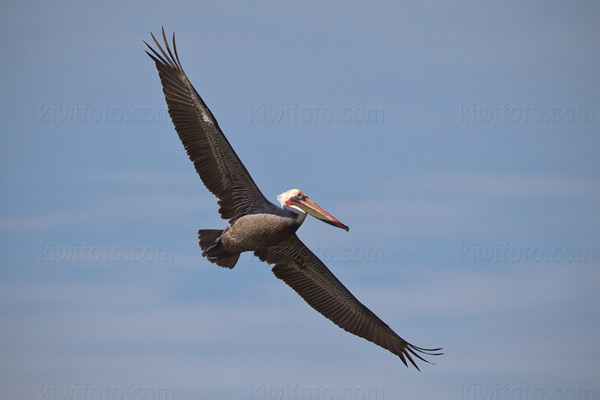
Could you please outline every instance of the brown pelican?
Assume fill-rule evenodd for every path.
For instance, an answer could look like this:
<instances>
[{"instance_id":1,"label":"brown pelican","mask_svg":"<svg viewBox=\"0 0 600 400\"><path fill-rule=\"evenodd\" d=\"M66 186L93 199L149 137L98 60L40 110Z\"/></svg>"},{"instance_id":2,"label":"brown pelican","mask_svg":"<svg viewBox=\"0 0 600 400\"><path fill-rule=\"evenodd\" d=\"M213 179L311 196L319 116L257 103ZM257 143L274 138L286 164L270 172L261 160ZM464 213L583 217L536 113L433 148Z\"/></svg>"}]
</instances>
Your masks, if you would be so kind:
<instances>
[{"instance_id":1,"label":"brown pelican","mask_svg":"<svg viewBox=\"0 0 600 400\"><path fill-rule=\"evenodd\" d=\"M252 251L261 260L274 265L272 272L298 293L309 305L343 329L378 345L398 356L406 366L407 360L418 369L413 356L428 363L419 353L427 355L439 355L439 349L426 349L415 346L404 340L370 310L357 300L320 260L302 243L295 233L304 221L307 213L324 222L348 231L349 228L324 210L298 189L288 190L277 197L281 208L268 201L259 189L222 132L215 118L184 73L178 56L173 32L173 50L171 50L163 29L164 50L151 32L158 51L146 43L151 52L146 51L156 64L171 118L190 159L204 184L218 199L220 217L230 220L225 230L198 230L198 237L202 255L210 261L222 267L234 268L241 252Z\"/></svg>"}]
</instances>

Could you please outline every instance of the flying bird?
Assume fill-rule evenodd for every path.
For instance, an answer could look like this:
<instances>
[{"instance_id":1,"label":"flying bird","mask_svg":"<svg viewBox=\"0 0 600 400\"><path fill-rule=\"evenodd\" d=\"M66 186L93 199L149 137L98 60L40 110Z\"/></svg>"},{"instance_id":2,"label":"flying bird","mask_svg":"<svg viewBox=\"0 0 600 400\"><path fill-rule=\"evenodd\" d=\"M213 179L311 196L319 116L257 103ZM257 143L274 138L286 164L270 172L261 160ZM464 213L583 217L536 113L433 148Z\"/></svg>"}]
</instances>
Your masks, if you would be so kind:
<instances>
[{"instance_id":1,"label":"flying bird","mask_svg":"<svg viewBox=\"0 0 600 400\"><path fill-rule=\"evenodd\" d=\"M412 345L400 337L385 323L351 294L318 257L301 242L296 233L308 214L324 222L347 231L350 229L318 205L299 189L291 189L277 196L280 207L272 203L263 195L224 135L215 118L184 72L179 59L173 33L172 50L162 29L164 49L151 32L157 50L146 43L151 52L145 51L156 64L171 118L179 137L205 186L218 198L219 212L222 218L228 220L228 226L222 230L198 230L199 245L205 258L221 267L234 268L241 252L252 251L261 260L273 265L272 272L300 295L310 306L343 329L376 344L398 356L407 367L407 359L415 368L419 369L413 357L429 363L422 355L440 355L441 348L427 349Z\"/></svg>"}]
</instances>

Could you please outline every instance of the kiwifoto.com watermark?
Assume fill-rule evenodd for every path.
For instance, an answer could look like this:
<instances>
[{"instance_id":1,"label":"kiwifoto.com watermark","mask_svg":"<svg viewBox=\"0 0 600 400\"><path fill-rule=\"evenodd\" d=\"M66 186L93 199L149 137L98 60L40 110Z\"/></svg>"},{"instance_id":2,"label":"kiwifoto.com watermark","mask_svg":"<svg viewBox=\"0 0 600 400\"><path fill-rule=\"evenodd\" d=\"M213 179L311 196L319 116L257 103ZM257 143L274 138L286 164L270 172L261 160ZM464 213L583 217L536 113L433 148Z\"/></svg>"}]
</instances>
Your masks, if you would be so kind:
<instances>
[{"instance_id":1,"label":"kiwifoto.com watermark","mask_svg":"<svg viewBox=\"0 0 600 400\"><path fill-rule=\"evenodd\" d=\"M556 386L548 388L526 385L519 386L508 383L497 383L489 385L462 382L460 389L460 399L463 400L595 400L597 397L593 388L581 386Z\"/></svg>"},{"instance_id":2,"label":"kiwifoto.com watermark","mask_svg":"<svg viewBox=\"0 0 600 400\"><path fill-rule=\"evenodd\" d=\"M40 390L41 395L40 400L173 400L175 397L174 390L170 388L154 387L141 387L123 388L116 386L106 385L100 386L87 383L76 383L72 385L63 385L55 383L48 383L42 382Z\"/></svg>"},{"instance_id":3,"label":"kiwifoto.com watermark","mask_svg":"<svg viewBox=\"0 0 600 400\"><path fill-rule=\"evenodd\" d=\"M465 263L559 263L563 262L570 263L593 263L595 260L595 253L593 248L586 246L554 247L555 248L545 249L527 244L519 246L508 242L489 244L485 244L472 242L470 243L462 243L460 251L460 262Z\"/></svg>"},{"instance_id":4,"label":"kiwifoto.com watermark","mask_svg":"<svg viewBox=\"0 0 600 400\"><path fill-rule=\"evenodd\" d=\"M459 112L459 122L464 123L550 123L577 124L591 123L595 122L595 115L594 110L590 107L576 105L568 106L558 106L550 108L545 108L526 104L520 105L512 104L508 102L491 104L480 104L473 102L471 103L460 103Z\"/></svg>"},{"instance_id":5,"label":"kiwifoto.com watermark","mask_svg":"<svg viewBox=\"0 0 600 400\"><path fill-rule=\"evenodd\" d=\"M253 102L250 105L249 121L252 123L293 123L297 124L312 123L339 123L343 124L360 123L367 123L372 124L384 122L385 114L383 108L379 107L334 107L322 106L318 104L310 105L302 105L298 103L291 104L287 103L280 105Z\"/></svg>"},{"instance_id":6,"label":"kiwifoto.com watermark","mask_svg":"<svg viewBox=\"0 0 600 400\"><path fill-rule=\"evenodd\" d=\"M327 263L384 263L384 249L380 247L349 247L335 248L314 246L311 250L322 262ZM250 262L258 262L258 258L253 257Z\"/></svg>"},{"instance_id":7,"label":"kiwifoto.com watermark","mask_svg":"<svg viewBox=\"0 0 600 400\"><path fill-rule=\"evenodd\" d=\"M39 123L55 124L53 123L65 124L114 123L165 123L170 120L168 112L166 108L162 107L153 108L149 107L125 107L108 104L100 105L95 105L88 102L84 102L71 104L59 104L55 102L41 102L39 110Z\"/></svg>"},{"instance_id":8,"label":"kiwifoto.com watermark","mask_svg":"<svg viewBox=\"0 0 600 400\"><path fill-rule=\"evenodd\" d=\"M58 245L55 243L41 243L40 262L45 263L87 263L91 264L110 263L174 263L174 249L157 246L151 246L126 248L118 246L107 245L91 245L88 243L77 243L73 245Z\"/></svg>"},{"instance_id":9,"label":"kiwifoto.com watermark","mask_svg":"<svg viewBox=\"0 0 600 400\"><path fill-rule=\"evenodd\" d=\"M384 392L382 388L374 387L354 387L334 388L326 386L304 386L298 383L294 384L287 384L279 386L264 384L256 384L252 383L250 387L250 400L347 400L384 400Z\"/></svg>"},{"instance_id":10,"label":"kiwifoto.com watermark","mask_svg":"<svg viewBox=\"0 0 600 400\"><path fill-rule=\"evenodd\" d=\"M384 252L383 248L375 246L376 247L344 247L339 249L335 249L328 247L321 247L317 246L311 249L323 262L328 263L384 263Z\"/></svg>"}]
</instances>

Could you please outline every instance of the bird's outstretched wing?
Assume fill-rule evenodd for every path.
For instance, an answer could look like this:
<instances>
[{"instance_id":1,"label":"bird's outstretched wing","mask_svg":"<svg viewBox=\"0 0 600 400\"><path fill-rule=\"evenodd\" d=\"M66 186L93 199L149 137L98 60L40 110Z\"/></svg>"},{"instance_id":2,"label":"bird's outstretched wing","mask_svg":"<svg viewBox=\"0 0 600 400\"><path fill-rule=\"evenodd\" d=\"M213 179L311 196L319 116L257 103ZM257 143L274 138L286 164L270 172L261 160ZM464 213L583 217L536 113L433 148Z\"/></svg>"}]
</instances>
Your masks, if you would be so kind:
<instances>
[{"instance_id":1,"label":"bird's outstretched wing","mask_svg":"<svg viewBox=\"0 0 600 400\"><path fill-rule=\"evenodd\" d=\"M243 215L255 212L259 212L272 205L261 192L227 140L211 112L190 82L182 68L178 56L173 32L173 52L170 48L163 28L162 33L165 48L164 50L151 32L157 51L145 42L152 53L146 52L155 62L162 85L169 112L177 132L197 172L207 188L218 198L219 210L222 218L233 220Z\"/></svg>"},{"instance_id":2,"label":"bird's outstretched wing","mask_svg":"<svg viewBox=\"0 0 600 400\"><path fill-rule=\"evenodd\" d=\"M412 356L428 363L419 353L426 355L440 355L441 348L431 349L420 348L409 343L400 337L386 324L371 311L356 299L350 292L316 256L294 234L277 245L264 250L255 251L255 255L262 260L275 265L272 270L276 277L281 279L293 289L312 307L344 330L370 341L384 348L397 355L407 366L407 358L415 368L419 369Z\"/></svg>"}]
</instances>

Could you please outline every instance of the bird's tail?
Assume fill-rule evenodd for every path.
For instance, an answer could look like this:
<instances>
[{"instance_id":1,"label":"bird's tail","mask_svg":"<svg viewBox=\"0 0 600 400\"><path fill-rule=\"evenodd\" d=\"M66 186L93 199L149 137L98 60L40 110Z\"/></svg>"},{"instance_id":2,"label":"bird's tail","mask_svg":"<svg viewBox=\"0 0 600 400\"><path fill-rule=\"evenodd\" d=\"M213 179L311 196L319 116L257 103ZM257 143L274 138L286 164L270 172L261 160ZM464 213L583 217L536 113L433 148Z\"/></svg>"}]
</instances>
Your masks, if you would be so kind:
<instances>
[{"instance_id":1,"label":"bird's tail","mask_svg":"<svg viewBox=\"0 0 600 400\"><path fill-rule=\"evenodd\" d=\"M220 239L223 232L222 230L212 230L208 229L206 230L198 230L198 237L200 247L203 251L202 255L207 258L211 262L216 264L219 266L232 269L235 266L241 253L229 253L223 249Z\"/></svg>"}]
</instances>

